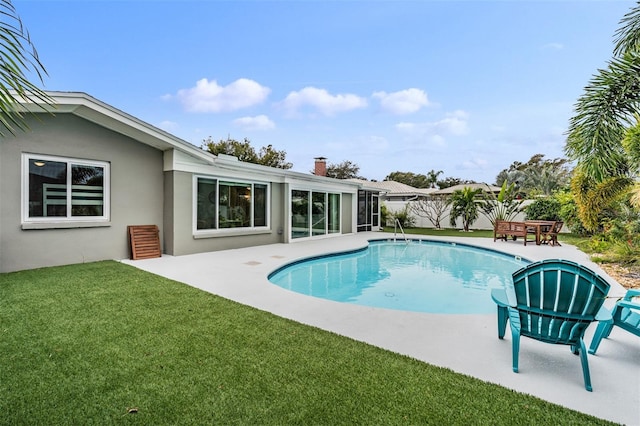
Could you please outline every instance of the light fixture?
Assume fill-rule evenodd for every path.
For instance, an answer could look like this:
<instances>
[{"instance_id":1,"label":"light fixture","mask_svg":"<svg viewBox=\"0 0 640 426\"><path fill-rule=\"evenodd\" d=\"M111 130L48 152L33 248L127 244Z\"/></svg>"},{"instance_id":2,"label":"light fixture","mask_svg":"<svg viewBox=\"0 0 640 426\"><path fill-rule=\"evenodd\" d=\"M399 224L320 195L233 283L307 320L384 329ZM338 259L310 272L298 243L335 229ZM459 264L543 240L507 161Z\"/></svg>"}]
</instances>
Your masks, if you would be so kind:
<instances>
[{"instance_id":1,"label":"light fixture","mask_svg":"<svg viewBox=\"0 0 640 426\"><path fill-rule=\"evenodd\" d=\"M44 161L40 160L35 160L33 163L34 165L38 167L42 167L45 166L46 163Z\"/></svg>"}]
</instances>

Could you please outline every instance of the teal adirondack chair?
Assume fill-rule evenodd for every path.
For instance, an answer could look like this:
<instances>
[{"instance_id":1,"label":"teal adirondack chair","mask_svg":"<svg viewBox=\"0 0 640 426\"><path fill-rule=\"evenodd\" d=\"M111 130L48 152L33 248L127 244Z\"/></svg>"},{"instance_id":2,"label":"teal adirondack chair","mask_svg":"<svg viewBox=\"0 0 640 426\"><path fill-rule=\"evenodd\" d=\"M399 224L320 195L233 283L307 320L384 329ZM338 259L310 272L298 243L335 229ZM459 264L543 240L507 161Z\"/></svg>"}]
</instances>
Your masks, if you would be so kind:
<instances>
[{"instance_id":1,"label":"teal adirondack chair","mask_svg":"<svg viewBox=\"0 0 640 426\"><path fill-rule=\"evenodd\" d=\"M586 349L583 339L587 327L595 320L606 320L610 317L607 309L601 309L610 285L601 277L587 268L572 261L556 259L550 259L533 263L513 273L513 289L494 289L491 296L497 305L498 319L498 337L503 340L507 322L510 322L512 334L513 371L517 373L520 342L520 336L529 337L547 343L569 345L573 353L580 355L586 389L592 392Z\"/></svg>"},{"instance_id":2,"label":"teal adirondack chair","mask_svg":"<svg viewBox=\"0 0 640 426\"><path fill-rule=\"evenodd\" d=\"M614 325L619 327L637 336L640 336L640 303L632 301L633 298L640 296L640 289L629 289L623 299L619 300L613 309L611 319L606 321L601 321L598 326L595 333L589 349L589 354L595 354L599 346L602 339L608 337Z\"/></svg>"}]
</instances>

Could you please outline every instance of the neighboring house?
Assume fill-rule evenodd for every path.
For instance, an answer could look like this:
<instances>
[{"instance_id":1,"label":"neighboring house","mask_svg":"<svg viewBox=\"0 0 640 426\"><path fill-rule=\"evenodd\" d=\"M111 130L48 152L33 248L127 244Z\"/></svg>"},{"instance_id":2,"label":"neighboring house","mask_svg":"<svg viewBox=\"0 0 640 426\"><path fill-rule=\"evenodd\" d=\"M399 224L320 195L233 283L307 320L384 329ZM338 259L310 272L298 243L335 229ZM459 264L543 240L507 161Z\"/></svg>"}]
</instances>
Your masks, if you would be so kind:
<instances>
[{"instance_id":1,"label":"neighboring house","mask_svg":"<svg viewBox=\"0 0 640 426\"><path fill-rule=\"evenodd\" d=\"M497 193L501 192L501 187L493 185L489 185L485 183L470 183L466 184L460 184L442 189L433 192L434 195L451 194L456 191L461 190L465 188L469 188L473 190L480 189L484 192L489 192L488 189L492 192Z\"/></svg>"},{"instance_id":2,"label":"neighboring house","mask_svg":"<svg viewBox=\"0 0 640 426\"><path fill-rule=\"evenodd\" d=\"M212 154L83 93L49 92L57 105L54 115L47 114L34 104L23 104L24 108L35 113L26 115L29 131L1 137L0 146L0 272L109 259L129 258L127 226L153 224L159 227L163 254L179 255L275 243L287 243L378 229L377 190L362 184L241 162L234 157Z\"/></svg>"},{"instance_id":3,"label":"neighboring house","mask_svg":"<svg viewBox=\"0 0 640 426\"><path fill-rule=\"evenodd\" d=\"M378 191L378 196L380 203L384 203L388 212L393 213L404 210L411 202L421 198L425 198L436 190L429 188L415 188L400 182L390 181L380 181L378 182L353 179L353 181L365 185L372 190ZM417 226L422 227L430 227L427 223L418 219Z\"/></svg>"},{"instance_id":4,"label":"neighboring house","mask_svg":"<svg viewBox=\"0 0 640 426\"><path fill-rule=\"evenodd\" d=\"M405 202L415 200L419 198L423 198L436 191L436 189L428 188L415 188L409 185L403 183L392 181L369 182L365 181L358 181L364 183L380 191L380 200L386 202Z\"/></svg>"}]
</instances>

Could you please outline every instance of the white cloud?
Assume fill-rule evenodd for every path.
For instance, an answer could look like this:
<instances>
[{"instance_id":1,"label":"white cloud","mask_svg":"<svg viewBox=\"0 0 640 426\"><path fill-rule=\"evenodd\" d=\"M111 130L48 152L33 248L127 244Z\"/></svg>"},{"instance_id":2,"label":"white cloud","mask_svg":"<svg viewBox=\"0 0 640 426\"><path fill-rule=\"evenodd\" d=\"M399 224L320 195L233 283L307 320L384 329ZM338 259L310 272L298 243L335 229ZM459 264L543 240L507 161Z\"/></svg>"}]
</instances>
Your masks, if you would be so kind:
<instances>
[{"instance_id":1,"label":"white cloud","mask_svg":"<svg viewBox=\"0 0 640 426\"><path fill-rule=\"evenodd\" d=\"M468 114L461 110L459 110L449 114L444 118L437 121L416 123L408 122L401 122L396 125L397 129L404 132L411 133L434 135L439 135L448 134L458 136L466 135L468 132Z\"/></svg>"},{"instance_id":2,"label":"white cloud","mask_svg":"<svg viewBox=\"0 0 640 426\"><path fill-rule=\"evenodd\" d=\"M265 115L260 115L253 117L243 117L233 120L233 124L246 130L270 130L276 128L275 123L271 120Z\"/></svg>"},{"instance_id":3,"label":"white cloud","mask_svg":"<svg viewBox=\"0 0 640 426\"><path fill-rule=\"evenodd\" d=\"M367 103L366 99L353 94L342 94L332 95L324 89L320 89L313 87L306 87L301 90L296 92L290 92L284 100L279 105L289 113L287 114L294 115L298 113L305 107L309 107L318 111L325 116L331 116L340 112L344 112L366 107Z\"/></svg>"},{"instance_id":4,"label":"white cloud","mask_svg":"<svg viewBox=\"0 0 640 426\"><path fill-rule=\"evenodd\" d=\"M176 131L179 127L179 125L175 122L167 120L160 122L158 125L159 128L168 132L172 132Z\"/></svg>"},{"instance_id":5,"label":"white cloud","mask_svg":"<svg viewBox=\"0 0 640 426\"><path fill-rule=\"evenodd\" d=\"M467 170L482 170L487 168L488 164L488 163L485 159L479 158L471 158L473 159L469 159L462 162L461 165L460 169Z\"/></svg>"},{"instance_id":6,"label":"white cloud","mask_svg":"<svg viewBox=\"0 0 640 426\"><path fill-rule=\"evenodd\" d=\"M430 138L430 142L435 145L442 147L446 146L446 142L444 138L442 136L438 135L434 135Z\"/></svg>"},{"instance_id":7,"label":"white cloud","mask_svg":"<svg viewBox=\"0 0 640 426\"><path fill-rule=\"evenodd\" d=\"M270 92L269 88L261 85L253 80L242 78L235 81L226 86L219 86L215 80L209 81L205 78L196 82L196 86L188 89L182 89L178 91L177 97L183 105L186 110L190 112L229 112L259 104L264 102Z\"/></svg>"},{"instance_id":8,"label":"white cloud","mask_svg":"<svg viewBox=\"0 0 640 426\"><path fill-rule=\"evenodd\" d=\"M556 42L552 42L544 45L542 47L543 50L555 50L553 51L562 50L564 47L564 45L560 43Z\"/></svg>"},{"instance_id":9,"label":"white cloud","mask_svg":"<svg viewBox=\"0 0 640 426\"><path fill-rule=\"evenodd\" d=\"M383 91L373 93L372 97L380 100L380 105L382 110L389 113L399 115L404 114L408 114L416 112L423 107L429 105L427 94L422 90L414 88L413 88L391 93L387 93Z\"/></svg>"}]
</instances>

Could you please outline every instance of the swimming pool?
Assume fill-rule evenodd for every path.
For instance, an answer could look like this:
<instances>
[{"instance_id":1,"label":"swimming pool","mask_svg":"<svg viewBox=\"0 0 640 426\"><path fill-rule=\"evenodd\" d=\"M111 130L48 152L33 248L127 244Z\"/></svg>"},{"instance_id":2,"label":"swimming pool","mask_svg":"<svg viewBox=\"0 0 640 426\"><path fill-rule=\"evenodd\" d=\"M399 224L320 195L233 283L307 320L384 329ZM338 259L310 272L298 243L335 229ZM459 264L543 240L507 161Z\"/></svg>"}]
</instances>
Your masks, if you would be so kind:
<instances>
[{"instance_id":1,"label":"swimming pool","mask_svg":"<svg viewBox=\"0 0 640 426\"><path fill-rule=\"evenodd\" d=\"M516 256L511 256L493 251L460 244L424 240L398 241L370 241L368 248L341 254L324 256L293 263L277 270L268 277L271 283L295 292L339 302L350 303L373 307L422 312L450 314L486 314L495 312L495 303L490 299L491 288L503 288L511 283L511 273L531 262Z\"/></svg>"}]
</instances>

